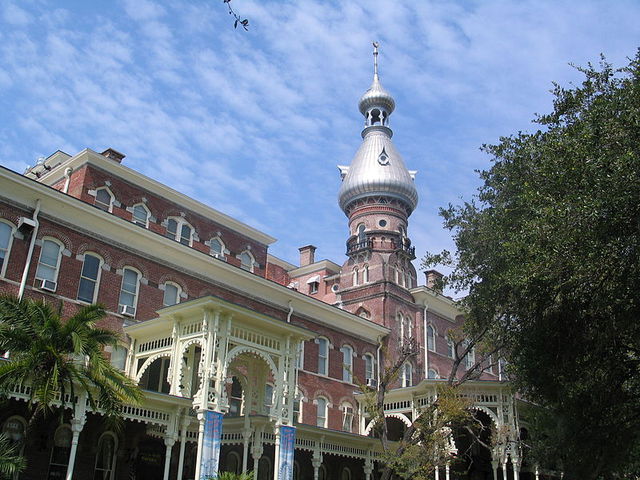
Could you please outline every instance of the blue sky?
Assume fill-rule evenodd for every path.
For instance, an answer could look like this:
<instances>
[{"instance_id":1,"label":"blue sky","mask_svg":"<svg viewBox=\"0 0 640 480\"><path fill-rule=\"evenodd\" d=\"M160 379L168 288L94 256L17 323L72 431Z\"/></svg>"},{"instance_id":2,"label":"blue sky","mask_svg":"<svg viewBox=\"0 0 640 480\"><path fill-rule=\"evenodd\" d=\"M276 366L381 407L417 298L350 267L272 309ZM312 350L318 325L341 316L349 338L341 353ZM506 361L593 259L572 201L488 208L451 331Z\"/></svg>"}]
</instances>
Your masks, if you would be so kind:
<instances>
[{"instance_id":1,"label":"blue sky","mask_svg":"<svg viewBox=\"0 0 640 480\"><path fill-rule=\"evenodd\" d=\"M363 120L356 107L372 78L371 40L381 42L380 72L383 85L395 96L397 107L391 119L395 143L410 169L416 169L420 204L411 218L409 233L420 255L452 246L437 214L439 206L470 198L478 183L476 170L489 167L490 158L478 150L483 143L495 143L501 135L536 129L530 119L551 109L552 80L565 84L581 76L567 64L597 63L600 53L620 67L639 47L640 1L395 1L369 0L365 2L232 0L233 7L250 21L250 31L235 30L222 0L116 0L112 1L0 0L0 163L19 172L58 149L74 154L86 147L99 151L112 147L126 154L125 164L278 238L270 252L286 260L297 263L299 246L311 243L318 247L317 256L343 263L347 221L337 206L338 164L348 164L359 145Z\"/></svg>"}]
</instances>

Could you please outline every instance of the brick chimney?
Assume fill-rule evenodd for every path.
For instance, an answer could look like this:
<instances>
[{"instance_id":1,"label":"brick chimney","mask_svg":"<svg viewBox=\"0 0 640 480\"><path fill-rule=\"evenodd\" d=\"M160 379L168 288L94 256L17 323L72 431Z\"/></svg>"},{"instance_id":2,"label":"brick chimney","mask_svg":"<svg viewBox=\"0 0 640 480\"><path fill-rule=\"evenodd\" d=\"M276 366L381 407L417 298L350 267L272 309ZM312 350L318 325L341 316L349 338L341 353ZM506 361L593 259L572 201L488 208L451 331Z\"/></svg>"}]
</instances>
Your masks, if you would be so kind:
<instances>
[{"instance_id":1,"label":"brick chimney","mask_svg":"<svg viewBox=\"0 0 640 480\"><path fill-rule=\"evenodd\" d=\"M100 154L108 158L117 162L117 163L121 163L123 159L124 159L126 155L121 153L114 149L110 148L109 148L104 151Z\"/></svg>"},{"instance_id":2,"label":"brick chimney","mask_svg":"<svg viewBox=\"0 0 640 480\"><path fill-rule=\"evenodd\" d=\"M316 247L312 245L308 245L299 248L300 256L300 267L312 264L315 262L314 256L315 256Z\"/></svg>"},{"instance_id":3,"label":"brick chimney","mask_svg":"<svg viewBox=\"0 0 640 480\"><path fill-rule=\"evenodd\" d=\"M435 270L425 270L426 282L426 286L431 289L439 293L442 293L442 287L439 283L442 278L443 278L443 274Z\"/></svg>"}]
</instances>

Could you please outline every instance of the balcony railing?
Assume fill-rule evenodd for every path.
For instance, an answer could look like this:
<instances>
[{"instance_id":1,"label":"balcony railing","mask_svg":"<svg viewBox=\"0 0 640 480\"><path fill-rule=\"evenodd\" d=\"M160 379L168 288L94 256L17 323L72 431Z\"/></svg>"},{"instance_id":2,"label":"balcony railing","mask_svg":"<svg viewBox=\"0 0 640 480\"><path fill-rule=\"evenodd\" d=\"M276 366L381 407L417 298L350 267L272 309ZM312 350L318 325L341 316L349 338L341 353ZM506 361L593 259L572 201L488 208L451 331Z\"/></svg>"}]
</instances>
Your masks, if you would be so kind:
<instances>
[{"instance_id":1,"label":"balcony railing","mask_svg":"<svg viewBox=\"0 0 640 480\"><path fill-rule=\"evenodd\" d=\"M346 254L349 255L349 254L368 249L372 249L373 247L373 241L371 240L363 240L365 241L356 242L348 244L347 245L347 250Z\"/></svg>"},{"instance_id":2,"label":"balcony railing","mask_svg":"<svg viewBox=\"0 0 640 480\"><path fill-rule=\"evenodd\" d=\"M395 250L399 250L406 253L411 257L415 257L415 247L408 245L403 244L405 243L395 243L394 241L393 246Z\"/></svg>"}]
</instances>

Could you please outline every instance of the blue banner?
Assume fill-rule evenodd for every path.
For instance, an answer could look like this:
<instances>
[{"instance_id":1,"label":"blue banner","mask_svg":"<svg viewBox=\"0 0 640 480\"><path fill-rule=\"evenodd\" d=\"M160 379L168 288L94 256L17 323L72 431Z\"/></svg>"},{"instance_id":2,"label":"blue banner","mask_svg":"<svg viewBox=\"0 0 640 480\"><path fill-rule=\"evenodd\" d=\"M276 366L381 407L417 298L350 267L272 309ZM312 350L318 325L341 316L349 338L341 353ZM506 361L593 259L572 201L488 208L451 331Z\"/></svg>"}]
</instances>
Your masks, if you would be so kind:
<instances>
[{"instance_id":1,"label":"blue banner","mask_svg":"<svg viewBox=\"0 0 640 480\"><path fill-rule=\"evenodd\" d=\"M200 480L206 480L210 477L216 477L218 472L220 450L221 446L221 438L223 413L207 410L205 413L205 424L201 457L200 470Z\"/></svg>"},{"instance_id":2,"label":"blue banner","mask_svg":"<svg viewBox=\"0 0 640 480\"><path fill-rule=\"evenodd\" d=\"M293 480L294 457L296 428L291 426L280 426L280 441L279 464L279 471L277 476L277 480Z\"/></svg>"}]
</instances>

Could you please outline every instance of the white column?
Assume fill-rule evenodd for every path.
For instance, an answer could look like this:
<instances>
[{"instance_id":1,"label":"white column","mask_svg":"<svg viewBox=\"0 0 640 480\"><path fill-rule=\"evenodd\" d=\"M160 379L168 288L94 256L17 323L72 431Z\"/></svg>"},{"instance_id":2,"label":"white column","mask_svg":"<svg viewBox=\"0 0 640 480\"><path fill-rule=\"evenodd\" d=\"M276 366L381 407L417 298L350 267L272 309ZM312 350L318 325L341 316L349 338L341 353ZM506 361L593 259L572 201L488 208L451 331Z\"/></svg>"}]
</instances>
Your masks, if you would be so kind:
<instances>
[{"instance_id":1,"label":"white column","mask_svg":"<svg viewBox=\"0 0 640 480\"><path fill-rule=\"evenodd\" d=\"M499 462L497 461L493 461L491 462L493 474L493 480L498 480L497 476L497 472L499 464Z\"/></svg>"},{"instance_id":2,"label":"white column","mask_svg":"<svg viewBox=\"0 0 640 480\"><path fill-rule=\"evenodd\" d=\"M315 448L313 454L312 460L313 472L313 480L318 480L319 474L319 469L322 463L322 454L320 449L322 440L315 442Z\"/></svg>"},{"instance_id":3,"label":"white column","mask_svg":"<svg viewBox=\"0 0 640 480\"><path fill-rule=\"evenodd\" d=\"M503 480L508 480L507 473L507 463L506 459L504 459L502 465L502 474Z\"/></svg>"},{"instance_id":4,"label":"white column","mask_svg":"<svg viewBox=\"0 0 640 480\"><path fill-rule=\"evenodd\" d=\"M439 466L438 467L436 464L434 473L435 475L435 480L439 480Z\"/></svg>"},{"instance_id":5,"label":"white column","mask_svg":"<svg viewBox=\"0 0 640 480\"><path fill-rule=\"evenodd\" d=\"M187 428L190 422L190 420L187 412L185 412L181 426L180 443L179 457L178 461L177 480L182 480L183 471L184 463L184 456L186 445Z\"/></svg>"},{"instance_id":6,"label":"white column","mask_svg":"<svg viewBox=\"0 0 640 480\"><path fill-rule=\"evenodd\" d=\"M252 430L249 428L245 428L243 431L243 447L242 470L243 473L247 471L248 464L249 444L251 436Z\"/></svg>"},{"instance_id":7,"label":"white column","mask_svg":"<svg viewBox=\"0 0 640 480\"><path fill-rule=\"evenodd\" d=\"M448 462L445 466L445 478L446 480L450 480L450 466Z\"/></svg>"},{"instance_id":8,"label":"white column","mask_svg":"<svg viewBox=\"0 0 640 480\"><path fill-rule=\"evenodd\" d=\"M165 448L166 446L165 457L165 462L164 467L163 480L168 480L169 478L171 458L172 448L175 443L175 439L169 436L164 438Z\"/></svg>"},{"instance_id":9,"label":"white column","mask_svg":"<svg viewBox=\"0 0 640 480\"><path fill-rule=\"evenodd\" d=\"M200 479L200 466L202 455L205 425L205 415L203 410L198 410L197 417L199 422L198 435L195 472L195 479Z\"/></svg>"},{"instance_id":10,"label":"white column","mask_svg":"<svg viewBox=\"0 0 640 480\"><path fill-rule=\"evenodd\" d=\"M519 459L517 458L512 458L513 475L514 479L515 480L519 480L519 474L520 468Z\"/></svg>"},{"instance_id":11,"label":"white column","mask_svg":"<svg viewBox=\"0 0 640 480\"><path fill-rule=\"evenodd\" d=\"M85 420L83 414L82 418L74 418L71 420L72 438L71 446L70 450L66 476L66 480L73 480L73 473L79 437L79 435L83 428ZM84 396L81 396L78 400L84 402L85 400Z\"/></svg>"},{"instance_id":12,"label":"white column","mask_svg":"<svg viewBox=\"0 0 640 480\"><path fill-rule=\"evenodd\" d=\"M253 476L254 480L258 480L258 476L259 460L263 453L262 438L263 427L262 427L254 432L254 438L253 445L251 450L253 458Z\"/></svg>"},{"instance_id":13,"label":"white column","mask_svg":"<svg viewBox=\"0 0 640 480\"><path fill-rule=\"evenodd\" d=\"M279 479L280 461L280 444L281 438L280 429L280 425L276 423L275 430L275 434L274 457L274 463L273 461L274 469L274 479Z\"/></svg>"},{"instance_id":14,"label":"white column","mask_svg":"<svg viewBox=\"0 0 640 480\"><path fill-rule=\"evenodd\" d=\"M535 468L535 480L539 480L539 468L537 465Z\"/></svg>"},{"instance_id":15,"label":"white column","mask_svg":"<svg viewBox=\"0 0 640 480\"><path fill-rule=\"evenodd\" d=\"M365 461L363 470L365 475L365 480L371 480L371 476L373 471L373 462L371 458L367 458Z\"/></svg>"}]
</instances>

